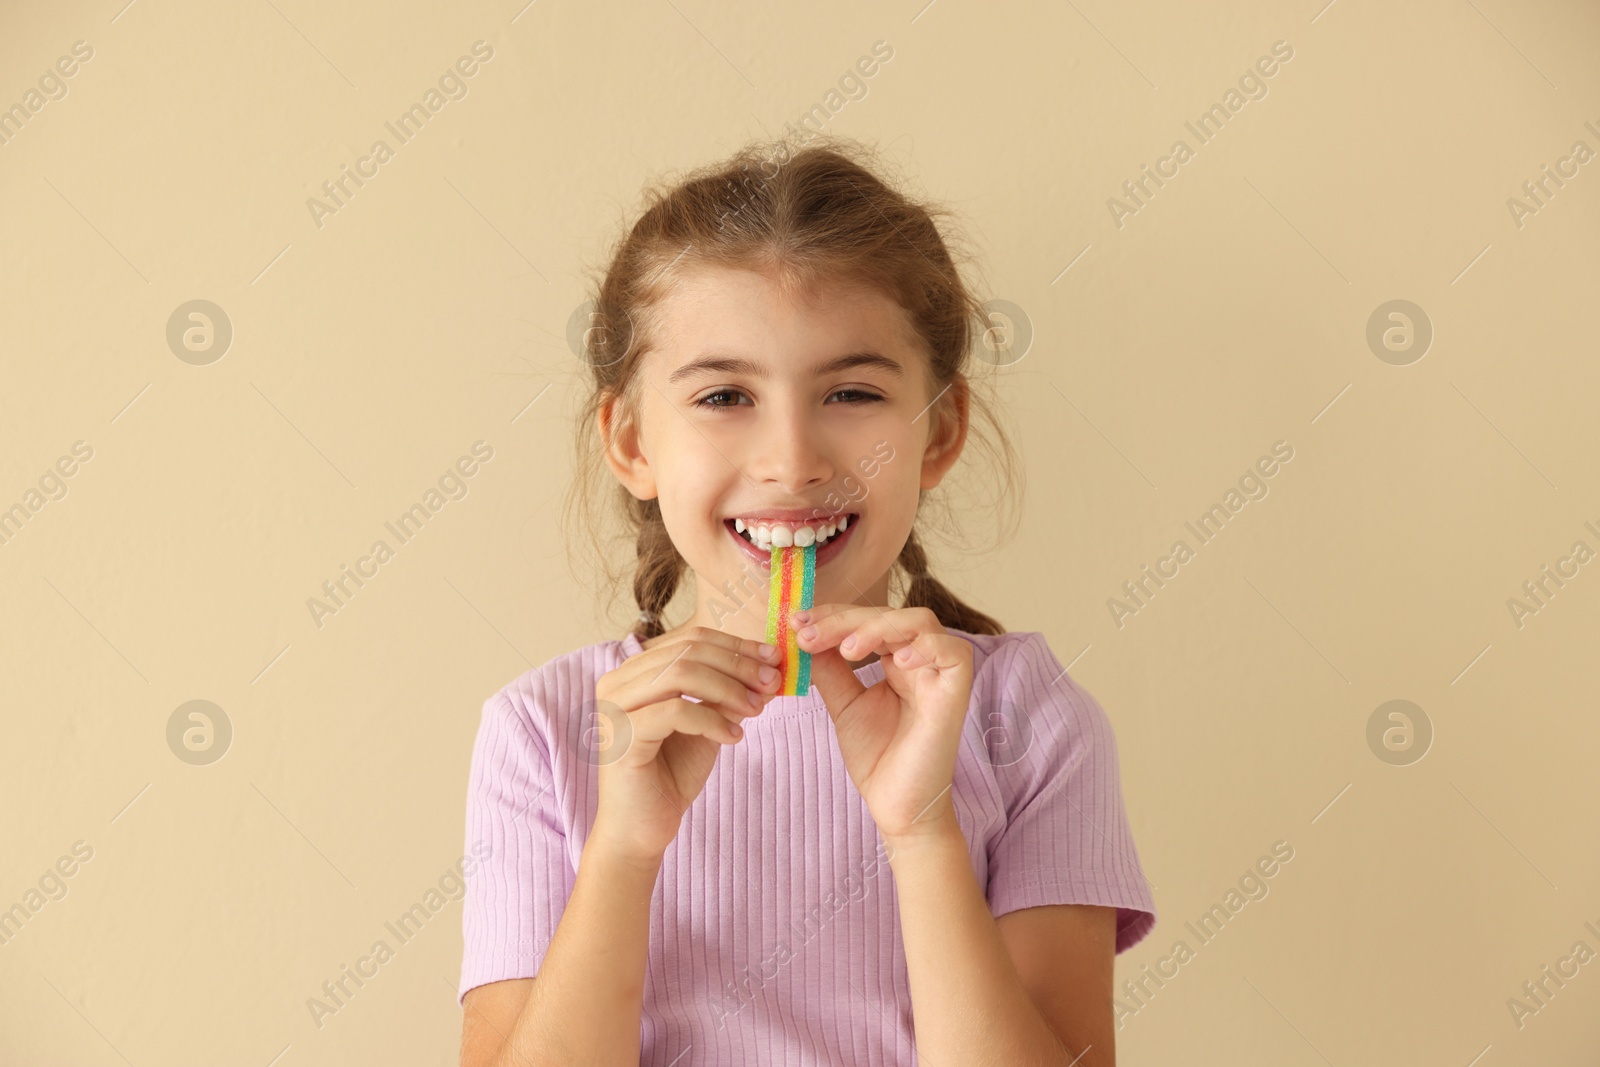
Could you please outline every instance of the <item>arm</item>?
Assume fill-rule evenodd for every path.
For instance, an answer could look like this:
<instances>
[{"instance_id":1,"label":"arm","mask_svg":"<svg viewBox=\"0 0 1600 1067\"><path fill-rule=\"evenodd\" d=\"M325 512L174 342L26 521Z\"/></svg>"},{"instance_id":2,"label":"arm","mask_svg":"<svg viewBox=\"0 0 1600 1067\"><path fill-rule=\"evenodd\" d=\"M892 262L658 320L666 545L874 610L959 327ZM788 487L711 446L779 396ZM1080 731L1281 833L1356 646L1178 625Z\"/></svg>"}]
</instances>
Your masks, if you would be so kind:
<instances>
[{"instance_id":1,"label":"arm","mask_svg":"<svg viewBox=\"0 0 1600 1067\"><path fill-rule=\"evenodd\" d=\"M637 1067L640 1055L640 1031L651 897L662 860L640 861L606 849L593 837L585 845L572 892L536 978L489 983L467 992L464 1003L461 1067L624 1067Z\"/></svg>"},{"instance_id":2,"label":"arm","mask_svg":"<svg viewBox=\"0 0 1600 1067\"><path fill-rule=\"evenodd\" d=\"M997 923L973 872L964 837L949 808L941 819L929 821L929 831L888 841L901 918L919 1054L932 1064L1013 1064L1031 1067L1115 1067L1114 1032L1110 1011L1115 909L1028 908L1006 914ZM1038 934L1057 934L1050 944L1039 943ZM1064 942L1059 935L1068 929L1082 932ZM1062 947L1074 956L1082 945L1079 959L1062 958Z\"/></svg>"},{"instance_id":3,"label":"arm","mask_svg":"<svg viewBox=\"0 0 1600 1067\"><path fill-rule=\"evenodd\" d=\"M723 744L737 744L736 722L757 712L778 681L761 679L761 667L782 653L772 646L697 627L627 659L595 682L595 720L601 724L599 748L568 753L570 759L598 765L599 806L581 851L571 891L558 901L559 886L533 875L567 863L567 827L555 800L539 805L557 779L556 761L537 723L548 687L535 674L533 694L519 698L539 714L514 705L504 691L487 701L473 757L468 810L468 838L500 843L494 854L498 869L469 878L463 924L470 952L485 953L496 969L549 936L537 976L476 985L463 1000L462 1067L638 1067L652 896L666 851L679 831L683 813L701 792ZM484 955L470 959L470 974L484 974Z\"/></svg>"},{"instance_id":4,"label":"arm","mask_svg":"<svg viewBox=\"0 0 1600 1067\"><path fill-rule=\"evenodd\" d=\"M792 614L800 644L812 654L812 679L827 705L843 761L890 851L920 1054L934 1064L1114 1067L1111 995L1116 907L1048 904L1064 877L1102 871L1114 894L1143 905L1149 901L1121 808L1114 736L1102 710L1072 682L1072 696L1054 697L1050 689L1066 675L1039 634L1022 634L998 668L1010 689L978 693L980 707L992 708L1009 693L1026 709L1056 701L1062 715L1040 715L1033 761L994 765L1008 797L1006 831L991 853L1005 930L976 879L953 801L954 767L974 699L972 643L946 629L929 609L826 604ZM1063 804L1079 814L1102 808L1124 845L1100 833L1119 858L1098 854L1099 844L1075 833ZM885 679L867 688L841 658L844 648L854 655L878 652ZM1054 883L1027 883L1045 841L1052 849Z\"/></svg>"}]
</instances>

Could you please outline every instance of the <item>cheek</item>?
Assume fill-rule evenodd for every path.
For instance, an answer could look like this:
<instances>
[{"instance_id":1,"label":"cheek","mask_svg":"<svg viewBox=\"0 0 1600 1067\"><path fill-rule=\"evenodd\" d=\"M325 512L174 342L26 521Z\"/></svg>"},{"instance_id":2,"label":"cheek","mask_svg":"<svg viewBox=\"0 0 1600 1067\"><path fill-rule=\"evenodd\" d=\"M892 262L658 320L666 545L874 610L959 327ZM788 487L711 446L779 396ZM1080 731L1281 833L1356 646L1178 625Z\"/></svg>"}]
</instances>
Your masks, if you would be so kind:
<instances>
[{"instance_id":1,"label":"cheek","mask_svg":"<svg viewBox=\"0 0 1600 1067\"><path fill-rule=\"evenodd\" d=\"M914 501L917 494L921 476L919 459L922 447L920 439L902 431L895 436L881 435L875 438L851 473L853 478L863 484L869 493L900 499L908 496Z\"/></svg>"},{"instance_id":2,"label":"cheek","mask_svg":"<svg viewBox=\"0 0 1600 1067\"><path fill-rule=\"evenodd\" d=\"M651 436L647 455L659 483L672 488L676 494L693 498L706 495L708 483L720 483L723 474L734 474L726 449L720 447L711 434L701 435L681 419L674 419L679 425L657 424Z\"/></svg>"}]
</instances>

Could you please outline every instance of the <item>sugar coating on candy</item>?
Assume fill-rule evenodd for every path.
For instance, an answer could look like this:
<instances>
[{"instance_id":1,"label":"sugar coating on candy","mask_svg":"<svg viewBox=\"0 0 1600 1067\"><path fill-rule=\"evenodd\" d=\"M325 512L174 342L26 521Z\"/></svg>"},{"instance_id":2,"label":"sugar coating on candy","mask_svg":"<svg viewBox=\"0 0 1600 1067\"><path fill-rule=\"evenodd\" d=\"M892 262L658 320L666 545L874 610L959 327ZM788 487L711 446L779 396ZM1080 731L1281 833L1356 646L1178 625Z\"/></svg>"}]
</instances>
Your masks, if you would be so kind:
<instances>
[{"instance_id":1,"label":"sugar coating on candy","mask_svg":"<svg viewBox=\"0 0 1600 1067\"><path fill-rule=\"evenodd\" d=\"M807 695L810 689L810 654L798 648L797 636L790 624L789 614L812 607L814 589L816 544L803 546L772 547L766 641L780 649L783 657L783 680L777 695Z\"/></svg>"}]
</instances>

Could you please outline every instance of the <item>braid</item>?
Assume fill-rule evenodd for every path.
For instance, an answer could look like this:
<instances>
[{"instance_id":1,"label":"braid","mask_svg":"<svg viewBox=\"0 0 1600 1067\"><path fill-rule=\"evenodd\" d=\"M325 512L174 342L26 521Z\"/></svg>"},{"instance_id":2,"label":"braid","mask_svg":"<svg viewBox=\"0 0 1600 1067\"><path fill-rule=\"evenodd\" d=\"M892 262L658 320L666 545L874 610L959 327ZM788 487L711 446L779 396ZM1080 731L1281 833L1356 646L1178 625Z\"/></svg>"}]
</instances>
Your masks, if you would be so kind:
<instances>
[{"instance_id":1,"label":"braid","mask_svg":"<svg viewBox=\"0 0 1600 1067\"><path fill-rule=\"evenodd\" d=\"M904 607L929 607L944 626L976 634L1002 634L1006 631L999 621L966 604L929 572L925 552L913 530L896 561L905 572L909 580Z\"/></svg>"},{"instance_id":2,"label":"braid","mask_svg":"<svg viewBox=\"0 0 1600 1067\"><path fill-rule=\"evenodd\" d=\"M686 563L670 540L656 499L642 500L629 496L628 508L639 529L637 545L638 569L633 582L634 599L642 610L633 632L641 642L666 631L662 614L678 589Z\"/></svg>"}]
</instances>

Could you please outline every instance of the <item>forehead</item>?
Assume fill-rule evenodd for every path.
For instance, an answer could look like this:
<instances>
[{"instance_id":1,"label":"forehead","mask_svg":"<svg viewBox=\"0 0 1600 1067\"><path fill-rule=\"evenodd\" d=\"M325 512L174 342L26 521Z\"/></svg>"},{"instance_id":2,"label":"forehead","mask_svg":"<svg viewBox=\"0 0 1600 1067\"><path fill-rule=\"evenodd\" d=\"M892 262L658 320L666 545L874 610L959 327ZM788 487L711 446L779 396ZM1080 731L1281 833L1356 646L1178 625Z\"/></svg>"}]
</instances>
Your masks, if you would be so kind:
<instances>
[{"instance_id":1,"label":"forehead","mask_svg":"<svg viewBox=\"0 0 1600 1067\"><path fill-rule=\"evenodd\" d=\"M793 358L806 357L825 358L840 351L868 348L909 359L917 343L909 316L896 301L872 286L848 279L828 279L806 288L781 284L771 274L740 268L704 266L692 268L676 279L654 309L659 344L675 362L690 358L706 346L742 349L754 358L769 354Z\"/></svg>"}]
</instances>

